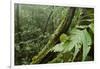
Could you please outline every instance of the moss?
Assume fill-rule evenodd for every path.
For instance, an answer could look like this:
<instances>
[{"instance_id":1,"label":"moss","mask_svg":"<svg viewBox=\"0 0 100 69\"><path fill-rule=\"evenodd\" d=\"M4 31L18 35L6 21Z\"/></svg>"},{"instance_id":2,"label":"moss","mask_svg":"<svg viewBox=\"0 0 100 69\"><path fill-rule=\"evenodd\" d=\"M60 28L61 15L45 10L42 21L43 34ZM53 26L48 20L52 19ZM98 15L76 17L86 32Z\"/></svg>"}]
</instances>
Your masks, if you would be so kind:
<instances>
[{"instance_id":1,"label":"moss","mask_svg":"<svg viewBox=\"0 0 100 69\"><path fill-rule=\"evenodd\" d=\"M68 30L69 27L74 16L75 10L75 8L71 8L73 7L69 8L69 10L65 19L64 22L60 23L60 24L54 33L54 35L53 33L50 39L46 45L38 54L38 55L32 58L32 64L36 64L40 62L48 53L51 48L55 45L55 43L58 39L61 34Z\"/></svg>"}]
</instances>

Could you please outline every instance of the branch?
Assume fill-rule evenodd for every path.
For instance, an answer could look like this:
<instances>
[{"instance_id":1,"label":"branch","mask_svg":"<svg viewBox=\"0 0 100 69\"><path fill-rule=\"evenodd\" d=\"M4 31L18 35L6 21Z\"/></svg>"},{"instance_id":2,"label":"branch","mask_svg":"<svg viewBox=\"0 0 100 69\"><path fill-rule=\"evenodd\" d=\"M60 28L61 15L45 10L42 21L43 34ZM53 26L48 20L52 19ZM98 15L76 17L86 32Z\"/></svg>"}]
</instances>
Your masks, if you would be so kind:
<instances>
[{"instance_id":1,"label":"branch","mask_svg":"<svg viewBox=\"0 0 100 69\"><path fill-rule=\"evenodd\" d=\"M47 55L49 51L56 43L56 42L61 34L66 32L70 26L71 23L74 16L75 10L76 9L72 7L70 8L69 9L67 15L67 16L64 20L64 21L60 23L60 24L54 33L54 34L51 35L51 37L46 45L38 54L38 55L33 57L32 60L32 64L37 64Z\"/></svg>"}]
</instances>

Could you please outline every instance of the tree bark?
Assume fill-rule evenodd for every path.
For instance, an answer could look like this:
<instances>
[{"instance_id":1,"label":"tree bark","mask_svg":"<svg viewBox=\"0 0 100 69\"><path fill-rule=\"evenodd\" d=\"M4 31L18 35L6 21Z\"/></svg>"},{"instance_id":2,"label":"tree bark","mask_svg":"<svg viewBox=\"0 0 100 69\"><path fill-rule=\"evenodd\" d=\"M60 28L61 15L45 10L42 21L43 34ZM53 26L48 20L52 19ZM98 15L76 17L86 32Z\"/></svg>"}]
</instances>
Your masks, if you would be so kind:
<instances>
[{"instance_id":1,"label":"tree bark","mask_svg":"<svg viewBox=\"0 0 100 69\"><path fill-rule=\"evenodd\" d=\"M61 34L66 32L69 28L71 23L74 16L75 10L77 8L72 7L68 9L67 15L63 22L60 23L60 24L54 33L55 34L52 34L48 42L45 46L38 54L39 55L34 56L32 59L32 64L37 64L47 55L50 50L56 43L59 38L59 37Z\"/></svg>"}]
</instances>

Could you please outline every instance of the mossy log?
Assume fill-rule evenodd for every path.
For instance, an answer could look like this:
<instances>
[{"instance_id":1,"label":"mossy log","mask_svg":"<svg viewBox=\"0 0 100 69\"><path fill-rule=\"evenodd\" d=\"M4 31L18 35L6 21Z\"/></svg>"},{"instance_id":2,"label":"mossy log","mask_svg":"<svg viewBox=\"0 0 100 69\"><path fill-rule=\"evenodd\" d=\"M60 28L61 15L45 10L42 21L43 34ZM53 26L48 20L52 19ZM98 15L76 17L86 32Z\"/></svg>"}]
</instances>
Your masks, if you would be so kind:
<instances>
[{"instance_id":1,"label":"mossy log","mask_svg":"<svg viewBox=\"0 0 100 69\"><path fill-rule=\"evenodd\" d=\"M77 8L72 7L71 6L68 10L66 17L63 22L60 23L60 24L54 33L55 34L52 34L48 42L45 46L38 54L39 55L34 56L32 59L31 65L32 64L36 64L40 63L41 60L47 55L50 50L56 43L59 38L59 37L61 34L66 32L69 28L71 23L74 16L75 10Z\"/></svg>"}]
</instances>

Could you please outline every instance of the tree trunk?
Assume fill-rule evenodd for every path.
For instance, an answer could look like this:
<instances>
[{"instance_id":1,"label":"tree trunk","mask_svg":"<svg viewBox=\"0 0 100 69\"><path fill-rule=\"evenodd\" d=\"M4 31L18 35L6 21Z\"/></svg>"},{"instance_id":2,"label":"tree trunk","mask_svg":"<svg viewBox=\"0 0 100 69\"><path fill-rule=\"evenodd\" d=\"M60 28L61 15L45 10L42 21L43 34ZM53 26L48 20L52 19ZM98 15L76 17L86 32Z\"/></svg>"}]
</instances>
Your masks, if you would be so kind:
<instances>
[{"instance_id":1,"label":"tree trunk","mask_svg":"<svg viewBox=\"0 0 100 69\"><path fill-rule=\"evenodd\" d=\"M20 8L19 4L16 4L15 6L16 10L13 12L15 12L14 16L15 14L15 35L14 33L15 37L17 33L17 38L16 36L17 40L14 42L18 42L17 43L21 41L21 37L20 33L21 31L20 26L20 22L19 18L20 20L19 15L19 6Z\"/></svg>"},{"instance_id":2,"label":"tree trunk","mask_svg":"<svg viewBox=\"0 0 100 69\"><path fill-rule=\"evenodd\" d=\"M56 43L59 38L59 37L61 34L66 32L69 28L71 23L74 16L75 10L76 9L72 7L70 8L69 9L67 13L67 15L63 22L60 23L60 24L54 33L55 34L52 34L48 42L44 48L37 54L39 55L34 56L32 59L32 64L37 64L47 55L50 50Z\"/></svg>"}]
</instances>

